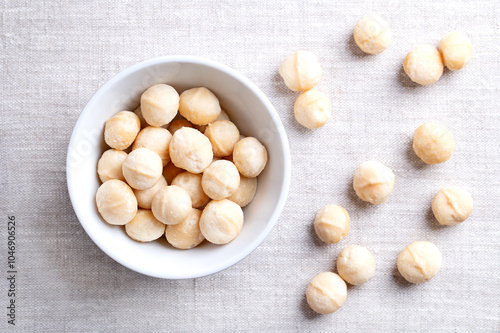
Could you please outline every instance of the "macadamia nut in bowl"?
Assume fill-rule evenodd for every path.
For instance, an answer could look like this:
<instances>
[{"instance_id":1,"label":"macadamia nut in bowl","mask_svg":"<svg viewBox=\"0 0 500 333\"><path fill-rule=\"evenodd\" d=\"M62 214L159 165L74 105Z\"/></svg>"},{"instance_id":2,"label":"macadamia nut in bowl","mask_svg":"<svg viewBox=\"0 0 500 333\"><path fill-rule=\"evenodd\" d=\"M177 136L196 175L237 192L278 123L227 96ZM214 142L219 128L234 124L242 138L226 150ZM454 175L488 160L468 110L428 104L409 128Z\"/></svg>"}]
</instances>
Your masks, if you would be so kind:
<instances>
[{"instance_id":1,"label":"macadamia nut in bowl","mask_svg":"<svg viewBox=\"0 0 500 333\"><path fill-rule=\"evenodd\" d=\"M118 74L102 86L90 100L82 112L75 126L68 149L66 173L69 193L75 212L83 227L93 241L114 260L135 271L155 277L172 279L191 278L203 276L218 272L236 263L248 255L263 241L276 223L285 203L290 181L290 155L286 134L277 113L266 96L250 81L235 71L221 64L200 58L178 56L153 59L135 65ZM258 186L251 186L241 198L235 199L237 208L243 211L244 220L237 236L225 245L216 245L205 239L195 247L188 250L181 250L169 244L164 236L157 240L145 243L136 241L129 237L122 227L106 223L96 207L96 193L101 183L96 168L103 153L111 148L122 150L123 146L110 148L104 141L104 125L107 120L123 110L136 110L145 91L159 83L172 87L180 95L189 89L204 87L216 97L220 107L226 111L230 120L244 136L255 138L261 145L252 143L240 148L240 168L249 171L248 177L252 178L258 172ZM142 147L125 153L129 155L141 149L150 150L154 155L154 168L144 177L140 168L127 167L129 172L137 177L139 186L153 188L161 178L164 171L174 164L180 172L203 173L197 170L186 170L187 165L181 165L169 149L170 162L163 168L166 160L150 149ZM142 114L150 126L165 126L176 117L169 113L168 105L175 109L176 96L171 89L160 88L170 92L170 102L156 101L154 94L148 96L149 109L141 105ZM109 220L117 224L126 224L136 216L137 204L133 189L122 180L112 179L105 182L120 182L118 187L127 188L125 197L121 197L124 205L131 202L134 208L121 218ZM193 237L193 241L173 241L178 247L191 247L202 238L194 229L184 229L181 223L167 225L166 229L177 230L177 235ZM213 122L222 111L213 103L213 108L202 112L206 118L197 123ZM133 137L139 134L138 116L134 115L127 130ZM151 191L156 193L170 187L173 178L168 177L166 186L164 181ZM120 177L119 173L114 171L121 161L117 160L108 166L111 177ZM213 242L227 242L232 234L223 237L219 234L209 236ZM246 160L254 148L260 153L258 163ZM175 141L175 136L186 129L197 130L189 127L181 127L172 136L169 146ZM160 218L170 218L165 209L156 209ZM202 153L202 170L212 163L212 156L206 162ZM221 146L224 155L233 148L231 143ZM198 131L207 140L209 151L205 154L213 155L211 141ZM173 218L177 223L188 208L183 208L179 215ZM144 199L143 205L148 207L151 192ZM239 219L235 218L235 230L239 229ZM126 143L130 148L135 138ZM113 210L106 206L106 210L114 214ZM187 217L195 208L190 207ZM215 130L214 137L221 138ZM262 146L267 153L264 158ZM231 196L226 201L232 204Z\"/></svg>"}]
</instances>

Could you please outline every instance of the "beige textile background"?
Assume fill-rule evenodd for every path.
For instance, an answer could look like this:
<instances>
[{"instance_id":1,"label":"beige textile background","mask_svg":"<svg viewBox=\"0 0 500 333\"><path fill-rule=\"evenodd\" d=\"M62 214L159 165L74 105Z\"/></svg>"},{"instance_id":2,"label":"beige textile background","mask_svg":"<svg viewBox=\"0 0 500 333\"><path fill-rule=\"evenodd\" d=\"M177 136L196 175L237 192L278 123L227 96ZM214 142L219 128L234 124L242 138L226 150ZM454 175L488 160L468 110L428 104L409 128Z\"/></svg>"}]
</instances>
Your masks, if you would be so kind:
<instances>
[{"instance_id":1,"label":"beige textile background","mask_svg":"<svg viewBox=\"0 0 500 333\"><path fill-rule=\"evenodd\" d=\"M47 1L1 1L0 22L0 150L1 210L0 250L0 332L329 332L500 332L500 208L499 201L500 135L500 85L499 66L500 4L497 0L470 1L381 1L320 0L312 1L192 1ZM219 61L241 72L260 87L275 106L288 132L292 157L292 182L288 201L277 226L259 248L240 263L220 273L195 280L171 281L143 276L117 264L94 245L77 220L68 197L65 176L65 161L68 142L78 115L92 94L114 74L144 59L165 55L195 55ZM330 316L317 316L306 306L304 294L307 283L316 273L333 269L336 256L348 244L361 244L372 250L377 260L377 274L365 286L349 287L347 302L342 310ZM317 53L325 72L318 89L332 97L333 119L324 127L313 132L298 126L293 117L292 106L297 94L286 89L277 73L278 64L288 53L302 48ZM401 72L404 55L415 45L427 42L436 45L441 37L453 28L467 32L475 45L475 57L465 70L453 73L446 70L441 80L432 87L417 87ZM410 241L431 240L442 250L444 261L441 273L430 283L417 286L406 284L394 269L397 255ZM357 200L351 189L351 177L358 164L367 159L378 159L392 168L397 177L395 190L387 204L374 207ZM414 128L431 119L449 126L456 139L456 152L448 163L425 167L411 151L410 144ZM468 222L456 227L438 227L429 210L432 195L448 184L468 186L475 200L475 211ZM355 47L350 34L358 18L371 10L386 15L394 31L393 45L379 56L365 56ZM323 245L316 239L311 226L316 211L330 202L345 206L352 218L350 234L338 245ZM7 214L15 214L17 222L17 327L6 325L7 288L6 273Z\"/></svg>"}]
</instances>

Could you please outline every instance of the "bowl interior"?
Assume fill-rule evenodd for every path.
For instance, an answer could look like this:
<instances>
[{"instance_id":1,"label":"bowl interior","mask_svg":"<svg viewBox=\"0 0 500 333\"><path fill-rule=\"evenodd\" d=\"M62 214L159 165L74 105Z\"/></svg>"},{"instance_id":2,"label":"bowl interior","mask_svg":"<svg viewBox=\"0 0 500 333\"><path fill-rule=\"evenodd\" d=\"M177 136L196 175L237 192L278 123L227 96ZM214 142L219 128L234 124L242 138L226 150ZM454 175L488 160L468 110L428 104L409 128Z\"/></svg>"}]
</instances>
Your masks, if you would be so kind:
<instances>
[{"instance_id":1,"label":"bowl interior","mask_svg":"<svg viewBox=\"0 0 500 333\"><path fill-rule=\"evenodd\" d=\"M67 167L68 188L75 211L86 232L101 249L116 261L131 269L147 275L164 278L191 278L207 275L224 269L244 258L262 242L277 221L286 200L290 176L290 159L286 135L278 115L268 100L259 89L246 79L225 66L198 58L180 57L163 57L140 63L118 74L98 90L81 113L74 130L68 150ZM150 243L139 243L130 239L121 227L108 225L98 214L95 202L95 194L100 184L96 171L97 162L104 150L108 149L103 140L104 122L112 115L122 110L133 110L138 106L141 93L155 83L166 83L172 85L179 93L192 87L205 86L216 94L222 106L243 135L257 137L267 147L269 158L268 163L258 180L258 188L253 202L244 209L245 222L240 235L232 242L223 246L216 246L205 241L199 247L189 250L179 250L172 247L163 239Z\"/></svg>"}]
</instances>

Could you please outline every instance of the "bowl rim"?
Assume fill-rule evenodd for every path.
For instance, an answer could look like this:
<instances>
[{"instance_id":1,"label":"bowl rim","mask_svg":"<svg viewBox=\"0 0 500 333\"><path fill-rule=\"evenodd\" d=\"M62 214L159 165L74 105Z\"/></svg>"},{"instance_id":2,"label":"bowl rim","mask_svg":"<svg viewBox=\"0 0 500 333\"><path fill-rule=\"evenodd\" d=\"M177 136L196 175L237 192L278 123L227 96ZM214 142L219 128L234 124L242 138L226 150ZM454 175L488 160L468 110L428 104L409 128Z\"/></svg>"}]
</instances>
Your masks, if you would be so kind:
<instances>
[{"instance_id":1,"label":"bowl rim","mask_svg":"<svg viewBox=\"0 0 500 333\"><path fill-rule=\"evenodd\" d=\"M191 279L211 275L223 271L244 259L262 243L277 223L284 207L288 196L291 178L291 159L288 138L282 122L275 108L265 94L250 80L235 70L221 63L201 57L191 56L172 55L153 58L135 64L117 73L99 87L86 104L80 113L73 128L72 134L69 141L66 162L66 179L70 200L78 220L91 240L107 255L120 264L136 272L149 276L166 279ZM114 85L122 79L132 73L143 68L173 62L196 64L213 68L233 77L252 91L264 105L267 110L271 115L272 121L275 125L281 144L284 155L283 183L280 190L280 197L265 227L251 243L244 248L240 255L222 265L217 265L212 269L207 269L197 274L158 274L154 272L143 270L140 266L136 266L107 251L98 241L94 231L83 219L78 205L75 201L75 195L76 188L72 186L73 170L70 166L71 149L77 144L76 137L83 125L83 119L87 109L110 87Z\"/></svg>"}]
</instances>

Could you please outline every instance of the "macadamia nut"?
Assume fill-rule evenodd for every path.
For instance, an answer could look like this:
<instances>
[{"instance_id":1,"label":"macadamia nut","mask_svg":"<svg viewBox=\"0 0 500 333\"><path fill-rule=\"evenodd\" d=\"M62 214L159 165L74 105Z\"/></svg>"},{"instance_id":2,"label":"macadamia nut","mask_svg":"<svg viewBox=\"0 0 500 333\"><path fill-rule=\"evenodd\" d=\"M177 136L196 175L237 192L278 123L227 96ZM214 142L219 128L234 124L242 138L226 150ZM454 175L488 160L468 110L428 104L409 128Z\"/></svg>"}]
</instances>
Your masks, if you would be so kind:
<instances>
[{"instance_id":1,"label":"macadamia nut","mask_svg":"<svg viewBox=\"0 0 500 333\"><path fill-rule=\"evenodd\" d=\"M453 154L455 146L453 137L450 131L445 127L435 123L429 122L418 127L414 133L413 140L413 148L417 156L423 160L426 164L435 164L447 161Z\"/></svg>"},{"instance_id":2,"label":"macadamia nut","mask_svg":"<svg viewBox=\"0 0 500 333\"><path fill-rule=\"evenodd\" d=\"M154 216L160 221L168 225L173 225L181 223L188 215L192 209L192 201L187 191L175 185L171 185L162 188L154 195L151 207Z\"/></svg>"},{"instance_id":3,"label":"macadamia nut","mask_svg":"<svg viewBox=\"0 0 500 333\"><path fill-rule=\"evenodd\" d=\"M167 186L168 185L166 180L165 177L161 176L160 178L153 187L143 190L139 190L135 189L133 190L135 195L137 199L138 205L140 208L147 209L151 209L151 206L154 195L162 188Z\"/></svg>"},{"instance_id":4,"label":"macadamia nut","mask_svg":"<svg viewBox=\"0 0 500 333\"><path fill-rule=\"evenodd\" d=\"M248 178L257 177L262 171L266 165L268 157L266 148L254 137L246 137L238 142L235 146L233 152L233 161L239 172L244 176Z\"/></svg>"},{"instance_id":5,"label":"macadamia nut","mask_svg":"<svg viewBox=\"0 0 500 333\"><path fill-rule=\"evenodd\" d=\"M162 160L163 166L164 166L170 161L169 150L168 148L172 137L171 133L166 129L159 127L150 126L141 130L137 136L136 140L132 146L132 150L135 150L139 148L146 148L158 154Z\"/></svg>"},{"instance_id":6,"label":"macadamia nut","mask_svg":"<svg viewBox=\"0 0 500 333\"><path fill-rule=\"evenodd\" d=\"M125 230L128 236L137 241L142 242L150 242L155 240L159 238L164 234L165 230L165 225L156 219L150 210L139 209L137 213L133 219L125 225Z\"/></svg>"},{"instance_id":7,"label":"macadamia nut","mask_svg":"<svg viewBox=\"0 0 500 333\"><path fill-rule=\"evenodd\" d=\"M241 207L247 206L253 199L255 195L257 188L258 183L257 178L247 178L240 175L240 182L238 188L228 199L236 203Z\"/></svg>"},{"instance_id":8,"label":"macadamia nut","mask_svg":"<svg viewBox=\"0 0 500 333\"><path fill-rule=\"evenodd\" d=\"M115 179L104 182L98 189L96 195L96 204L99 212L106 222L113 225L124 225L133 219L137 212L137 201L132 190L125 182Z\"/></svg>"},{"instance_id":9,"label":"macadamia nut","mask_svg":"<svg viewBox=\"0 0 500 333\"><path fill-rule=\"evenodd\" d=\"M323 242L331 244L336 243L343 239L349 231L350 227L350 218L348 212L344 208L337 205L329 205L322 208L316 215L314 222L314 228L317 235Z\"/></svg>"},{"instance_id":10,"label":"macadamia nut","mask_svg":"<svg viewBox=\"0 0 500 333\"><path fill-rule=\"evenodd\" d=\"M195 208L199 208L207 204L210 199L207 195L203 190L202 185L202 174L193 174L189 172L183 172L178 175L172 180L171 185L175 185L187 191L191 198L192 202L192 206Z\"/></svg>"},{"instance_id":11,"label":"macadamia nut","mask_svg":"<svg viewBox=\"0 0 500 333\"><path fill-rule=\"evenodd\" d=\"M208 89L204 87L197 88L192 88L181 93L180 98L179 111L182 116L195 125L205 125L215 121L221 112L219 101L215 95Z\"/></svg>"},{"instance_id":12,"label":"macadamia nut","mask_svg":"<svg viewBox=\"0 0 500 333\"><path fill-rule=\"evenodd\" d=\"M356 43L363 52L371 54L378 54L386 50L390 43L391 43L392 35L390 27L387 21L377 14L371 13L373 14L367 14L358 21L355 27L353 35Z\"/></svg>"},{"instance_id":13,"label":"macadamia nut","mask_svg":"<svg viewBox=\"0 0 500 333\"><path fill-rule=\"evenodd\" d=\"M452 71L460 70L468 64L472 58L473 51L472 44L471 40L466 36L459 32L455 31L448 34L442 38L439 44L439 51L441 52L444 63L447 68Z\"/></svg>"},{"instance_id":14,"label":"macadamia nut","mask_svg":"<svg viewBox=\"0 0 500 333\"><path fill-rule=\"evenodd\" d=\"M120 150L123 150L129 147L134 141L140 130L140 121L138 117L135 113L128 111L122 111L108 119L105 123L104 136L106 144L112 148Z\"/></svg>"},{"instance_id":15,"label":"macadamia nut","mask_svg":"<svg viewBox=\"0 0 500 333\"><path fill-rule=\"evenodd\" d=\"M297 121L302 125L310 129L316 129L326 124L330 120L332 112L332 106L330 101L326 95L316 90L309 90L299 95L294 104L294 114Z\"/></svg>"},{"instance_id":16,"label":"macadamia nut","mask_svg":"<svg viewBox=\"0 0 500 333\"><path fill-rule=\"evenodd\" d=\"M322 69L317 58L313 53L306 51L297 51L290 55L280 64L279 71L287 87L293 91L305 91L310 89L317 85L322 76Z\"/></svg>"},{"instance_id":17,"label":"macadamia nut","mask_svg":"<svg viewBox=\"0 0 500 333\"><path fill-rule=\"evenodd\" d=\"M117 179L125 181L122 170L122 165L128 154L120 150L113 149L109 149L103 153L101 157L98 162L97 168L97 172L102 183L112 179Z\"/></svg>"},{"instance_id":18,"label":"macadamia nut","mask_svg":"<svg viewBox=\"0 0 500 333\"><path fill-rule=\"evenodd\" d=\"M168 131L173 135L177 130L183 127L188 127L193 128L193 126L190 122L185 119L176 119L171 122L168 127Z\"/></svg>"},{"instance_id":19,"label":"macadamia nut","mask_svg":"<svg viewBox=\"0 0 500 333\"><path fill-rule=\"evenodd\" d=\"M410 244L399 254L397 261L397 266L400 273L408 282L418 284L426 282L433 278L440 270L442 263L442 256L438 248L433 243L426 241L418 241Z\"/></svg>"},{"instance_id":20,"label":"macadamia nut","mask_svg":"<svg viewBox=\"0 0 500 333\"><path fill-rule=\"evenodd\" d=\"M340 309L345 302L347 295L347 286L340 276L332 272L324 272L315 276L310 282L306 290L306 298L309 305L314 311L320 314L330 314Z\"/></svg>"},{"instance_id":21,"label":"macadamia nut","mask_svg":"<svg viewBox=\"0 0 500 333\"><path fill-rule=\"evenodd\" d=\"M212 146L208 138L197 130L189 127L183 127L175 132L169 146L169 151L172 162L178 167L186 170L192 173L201 173L212 161L213 157Z\"/></svg>"},{"instance_id":22,"label":"macadamia nut","mask_svg":"<svg viewBox=\"0 0 500 333\"><path fill-rule=\"evenodd\" d=\"M353 187L357 195L361 200L369 202L373 204L379 204L386 201L394 188L395 177L391 169L379 162L375 161L368 161L361 164L356 171L353 180Z\"/></svg>"},{"instance_id":23,"label":"macadamia nut","mask_svg":"<svg viewBox=\"0 0 500 333\"><path fill-rule=\"evenodd\" d=\"M404 70L413 82L423 85L431 85L438 81L443 72L443 62L441 54L433 45L424 44L415 47L407 54L403 64Z\"/></svg>"},{"instance_id":24,"label":"macadamia nut","mask_svg":"<svg viewBox=\"0 0 500 333\"><path fill-rule=\"evenodd\" d=\"M162 176L163 166L162 160L158 154L146 148L139 148L132 151L123 162L122 169L123 174L128 184L134 189L143 190L153 187L160 178Z\"/></svg>"},{"instance_id":25,"label":"macadamia nut","mask_svg":"<svg viewBox=\"0 0 500 333\"><path fill-rule=\"evenodd\" d=\"M376 267L375 259L371 253L366 247L354 245L350 245L342 250L337 259L337 269L340 276L347 282L353 285L359 285L363 284L373 277Z\"/></svg>"},{"instance_id":26,"label":"macadamia nut","mask_svg":"<svg viewBox=\"0 0 500 333\"><path fill-rule=\"evenodd\" d=\"M176 115L179 108L179 95L173 87L165 84L156 84L146 90L141 97L141 110L144 118L148 124L159 127L168 124Z\"/></svg>"},{"instance_id":27,"label":"macadamia nut","mask_svg":"<svg viewBox=\"0 0 500 333\"><path fill-rule=\"evenodd\" d=\"M167 225L165 234L167 240L170 244L176 248L181 249L189 249L193 248L197 246L205 239L203 235L200 230L199 223L200 217L202 213L199 209L192 209L187 218L184 219L181 223L174 225Z\"/></svg>"},{"instance_id":28,"label":"macadamia nut","mask_svg":"<svg viewBox=\"0 0 500 333\"><path fill-rule=\"evenodd\" d=\"M466 220L471 214L473 210L473 200L467 189L460 187L453 186L451 187L443 188L435 195L432 201L432 210L439 223L443 225L456 225Z\"/></svg>"},{"instance_id":29,"label":"macadamia nut","mask_svg":"<svg viewBox=\"0 0 500 333\"><path fill-rule=\"evenodd\" d=\"M214 162L203 171L202 182L203 191L213 200L221 200L227 198L236 192L240 182L240 178L238 170L232 162L225 160L219 160Z\"/></svg>"},{"instance_id":30,"label":"macadamia nut","mask_svg":"<svg viewBox=\"0 0 500 333\"><path fill-rule=\"evenodd\" d=\"M243 223L243 212L240 206L230 200L224 199L219 201L211 201L205 208L200 218L200 229L204 237L210 242L214 244L226 244L232 241L241 231Z\"/></svg>"},{"instance_id":31,"label":"macadamia nut","mask_svg":"<svg viewBox=\"0 0 500 333\"><path fill-rule=\"evenodd\" d=\"M208 124L204 132L204 133L209 139L212 145L213 152L215 157L224 157L232 154L234 147L239 140L239 136L240 136L238 128L230 121L226 120L221 120Z\"/></svg>"},{"instance_id":32,"label":"macadamia nut","mask_svg":"<svg viewBox=\"0 0 500 333\"><path fill-rule=\"evenodd\" d=\"M142 112L140 104L134 111L134 112L138 117L140 121L140 124L141 128L144 128L150 125L146 122L146 121L142 115Z\"/></svg>"}]
</instances>

